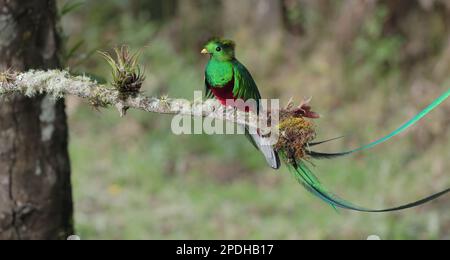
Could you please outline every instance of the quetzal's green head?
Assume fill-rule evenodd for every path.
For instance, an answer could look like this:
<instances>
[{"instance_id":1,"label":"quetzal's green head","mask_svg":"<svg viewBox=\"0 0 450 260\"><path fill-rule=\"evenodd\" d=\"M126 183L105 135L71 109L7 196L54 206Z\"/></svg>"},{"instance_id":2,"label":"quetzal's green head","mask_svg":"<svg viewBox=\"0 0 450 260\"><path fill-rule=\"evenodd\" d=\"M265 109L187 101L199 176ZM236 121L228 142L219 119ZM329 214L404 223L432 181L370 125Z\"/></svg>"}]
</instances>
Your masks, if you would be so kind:
<instances>
[{"instance_id":1,"label":"quetzal's green head","mask_svg":"<svg viewBox=\"0 0 450 260\"><path fill-rule=\"evenodd\" d=\"M229 61L234 59L235 57L235 44L233 41L224 39L215 38L213 39L208 41L201 52L203 54L209 54L211 57L211 59L215 59L221 61Z\"/></svg>"}]
</instances>

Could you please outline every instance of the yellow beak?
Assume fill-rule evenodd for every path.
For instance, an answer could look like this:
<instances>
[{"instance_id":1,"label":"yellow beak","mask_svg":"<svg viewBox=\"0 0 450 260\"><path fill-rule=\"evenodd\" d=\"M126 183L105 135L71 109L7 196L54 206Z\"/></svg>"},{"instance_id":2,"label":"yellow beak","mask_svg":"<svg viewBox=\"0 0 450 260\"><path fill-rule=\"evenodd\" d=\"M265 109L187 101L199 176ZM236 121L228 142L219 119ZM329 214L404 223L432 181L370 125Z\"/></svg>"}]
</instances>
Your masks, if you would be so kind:
<instances>
[{"instance_id":1,"label":"yellow beak","mask_svg":"<svg viewBox=\"0 0 450 260\"><path fill-rule=\"evenodd\" d=\"M209 52L205 49L204 48L201 52L201 54L209 54Z\"/></svg>"}]
</instances>

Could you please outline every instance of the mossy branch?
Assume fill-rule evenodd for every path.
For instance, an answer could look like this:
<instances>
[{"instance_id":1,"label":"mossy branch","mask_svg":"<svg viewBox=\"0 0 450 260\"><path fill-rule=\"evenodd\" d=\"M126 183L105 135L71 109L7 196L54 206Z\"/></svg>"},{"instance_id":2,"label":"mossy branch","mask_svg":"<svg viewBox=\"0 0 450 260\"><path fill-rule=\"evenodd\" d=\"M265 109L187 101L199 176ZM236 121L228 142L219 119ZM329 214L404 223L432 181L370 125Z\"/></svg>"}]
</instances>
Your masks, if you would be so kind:
<instances>
[{"instance_id":1,"label":"mossy branch","mask_svg":"<svg viewBox=\"0 0 450 260\"><path fill-rule=\"evenodd\" d=\"M314 124L306 118L318 118L317 114L312 112L308 102L295 107L291 101L288 106L280 111L271 111L271 113L261 113L259 116L251 112L246 112L226 107L214 100L200 100L191 102L183 99L172 99L165 97L148 97L137 91L130 91L116 86L110 87L100 84L88 77L82 76L72 76L68 71L50 70L48 71L30 71L22 73L14 73L10 71L0 73L0 99L9 95L20 94L30 97L42 94L50 95L57 99L70 95L79 97L87 100L95 107L107 107L112 106L118 109L121 116L125 115L127 110L131 108L159 114L181 115L193 117L205 117L213 119L222 120L260 130L261 133L274 133L270 127L270 115L275 112L279 113L281 122L272 122L272 127L278 127L280 135L275 149L286 151L288 157L300 159L305 157L305 151L307 144L315 138Z\"/></svg>"},{"instance_id":2,"label":"mossy branch","mask_svg":"<svg viewBox=\"0 0 450 260\"><path fill-rule=\"evenodd\" d=\"M258 120L267 120L259 118L255 114L227 109L214 100L198 101L191 102L183 99L174 99L163 97L159 98L155 97L148 97L140 93L135 93L125 96L119 90L98 83L88 77L82 76L72 76L68 71L52 70L47 71L31 71L15 74L8 72L3 73L0 77L0 96L6 96L12 94L22 94L26 96L31 97L41 94L47 94L51 95L56 99L69 95L76 96L88 100L94 107L102 107L115 106L119 111L121 116L125 115L127 109L131 108L153 113L205 117L223 120L253 127L257 127Z\"/></svg>"}]
</instances>

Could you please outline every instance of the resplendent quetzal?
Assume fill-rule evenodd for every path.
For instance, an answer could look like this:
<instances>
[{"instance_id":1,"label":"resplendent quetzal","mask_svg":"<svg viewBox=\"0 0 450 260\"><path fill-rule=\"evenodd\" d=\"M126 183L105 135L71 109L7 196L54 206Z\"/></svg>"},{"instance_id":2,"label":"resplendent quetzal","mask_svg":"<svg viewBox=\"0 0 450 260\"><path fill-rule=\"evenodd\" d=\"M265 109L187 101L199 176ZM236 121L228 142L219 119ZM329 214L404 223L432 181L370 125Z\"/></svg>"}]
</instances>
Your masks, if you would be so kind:
<instances>
[{"instance_id":1,"label":"resplendent quetzal","mask_svg":"<svg viewBox=\"0 0 450 260\"><path fill-rule=\"evenodd\" d=\"M206 68L205 75L206 97L214 97L220 101L222 105L226 105L227 100L235 100L239 99L245 101L251 100L255 102L254 106L242 108L248 110L253 110L253 112L259 113L261 95L253 78L248 70L235 57L235 43L230 40L225 40L215 39L208 42L202 52L202 54L210 54L211 58L208 63ZM244 132L254 146L262 152L270 166L275 169L279 169L280 165L279 156L271 145L266 145L263 140L264 138L259 135L257 131L250 131L247 127Z\"/></svg>"},{"instance_id":2,"label":"resplendent quetzal","mask_svg":"<svg viewBox=\"0 0 450 260\"><path fill-rule=\"evenodd\" d=\"M257 104L256 113L259 113L259 103L261 96L256 84L249 71L236 59L235 52L235 43L230 40L215 38L206 43L201 53L210 55L210 59L206 67L205 75L206 95L207 98L215 97L221 104L225 105L227 100L232 100L241 99L245 101L251 99L255 100ZM275 147L261 144L263 138L256 134L251 134L246 130L246 134L254 145L263 153L268 163L273 169L280 169L280 156L284 160L287 166L299 183L300 183L310 192L335 208L340 208L364 212L388 212L402 210L415 207L429 202L450 192L450 188L421 200L402 206L388 209L378 210L373 210L357 206L342 199L328 191L320 182L313 172L308 167L304 158L297 158L290 156L288 151L281 149L276 150ZM311 151L311 147L319 145L329 141L311 143L307 143L304 148L305 155L312 159L329 159L352 154L356 152L367 150L387 141L393 137L403 132L421 119L447 99L450 95L450 88L445 93L411 120L407 122L387 136L369 144L347 152L337 153L323 153ZM303 111L303 117L310 118L317 118L316 114L310 111L310 107L307 105Z\"/></svg>"}]
</instances>

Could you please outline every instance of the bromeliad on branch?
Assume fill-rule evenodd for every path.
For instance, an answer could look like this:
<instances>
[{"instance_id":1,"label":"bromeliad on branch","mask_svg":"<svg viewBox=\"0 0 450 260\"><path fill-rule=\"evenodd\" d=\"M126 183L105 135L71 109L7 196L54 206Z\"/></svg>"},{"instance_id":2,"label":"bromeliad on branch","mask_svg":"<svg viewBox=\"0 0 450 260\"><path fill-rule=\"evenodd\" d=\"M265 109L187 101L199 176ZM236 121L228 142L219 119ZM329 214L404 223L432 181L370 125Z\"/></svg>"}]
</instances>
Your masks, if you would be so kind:
<instances>
[{"instance_id":1,"label":"bromeliad on branch","mask_svg":"<svg viewBox=\"0 0 450 260\"><path fill-rule=\"evenodd\" d=\"M450 89L416 116L388 135L369 144L353 150L339 153L322 153L311 150L312 147L331 141L314 142L315 136L314 126L310 119L319 118L318 114L314 113L307 102L296 108L286 109L281 115L279 127L280 137L276 145L267 145L264 136L257 132L253 135L246 126L246 135L250 140L262 153L271 167L275 169L280 169L280 158L282 158L286 165L296 178L307 190L333 207L365 212L388 212L402 210L415 207L429 202L450 192L448 189L421 200L398 207L380 210L374 210L356 206L338 197L327 190L307 165L307 161L311 159L329 159L348 155L369 149L387 141L393 137L403 132L424 117L447 99L450 95ZM207 42L201 53L210 55L210 59L206 67L205 75L206 97L214 97L224 105L228 104L226 100L255 100L257 104L254 112L259 113L261 96L256 84L249 71L236 58L234 41L215 38Z\"/></svg>"}]
</instances>

